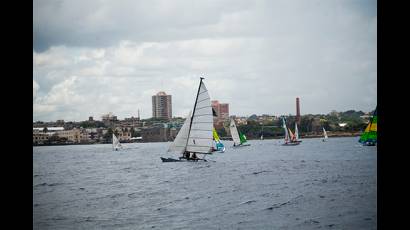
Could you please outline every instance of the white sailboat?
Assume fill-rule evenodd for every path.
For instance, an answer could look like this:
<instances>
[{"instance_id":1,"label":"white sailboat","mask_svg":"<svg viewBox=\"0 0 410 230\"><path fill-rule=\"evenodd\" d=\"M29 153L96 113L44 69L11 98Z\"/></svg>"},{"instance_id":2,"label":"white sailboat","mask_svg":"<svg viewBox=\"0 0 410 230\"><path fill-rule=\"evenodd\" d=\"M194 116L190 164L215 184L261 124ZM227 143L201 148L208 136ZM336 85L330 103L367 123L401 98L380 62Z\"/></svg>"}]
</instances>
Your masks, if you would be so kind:
<instances>
[{"instance_id":1,"label":"white sailboat","mask_svg":"<svg viewBox=\"0 0 410 230\"><path fill-rule=\"evenodd\" d=\"M298 142L294 141L294 136L292 132L287 128L286 123L283 117L282 119L283 123L283 127L285 131L284 146L297 145L301 142Z\"/></svg>"},{"instance_id":2,"label":"white sailboat","mask_svg":"<svg viewBox=\"0 0 410 230\"><path fill-rule=\"evenodd\" d=\"M232 138L234 142L234 146L239 145L240 145L240 140L238 131L236 127L236 125L233 119L231 119L230 124L230 133Z\"/></svg>"},{"instance_id":3,"label":"white sailboat","mask_svg":"<svg viewBox=\"0 0 410 230\"><path fill-rule=\"evenodd\" d=\"M231 136L234 142L234 143L233 147L245 146L249 146L251 144L244 144L247 142L246 137L246 136L241 133L241 134L238 132L234 119L231 119L230 124L230 130Z\"/></svg>"},{"instance_id":4,"label":"white sailboat","mask_svg":"<svg viewBox=\"0 0 410 230\"><path fill-rule=\"evenodd\" d=\"M324 138L322 140L323 142L327 141L328 138L326 130L325 130L323 126L323 130Z\"/></svg>"},{"instance_id":5,"label":"white sailboat","mask_svg":"<svg viewBox=\"0 0 410 230\"><path fill-rule=\"evenodd\" d=\"M295 121L295 141L297 142L301 142L303 141L299 139L299 135L297 123Z\"/></svg>"},{"instance_id":6,"label":"white sailboat","mask_svg":"<svg viewBox=\"0 0 410 230\"><path fill-rule=\"evenodd\" d=\"M160 157L163 162L168 162L190 160L202 160L207 161L203 158L197 158L195 154L211 154L213 145L213 114L210 99L210 97L203 81L204 78L201 77L192 115L190 114L187 118L184 124L173 143L169 146L168 152L176 152L183 155L177 159ZM188 156L191 152L193 156Z\"/></svg>"},{"instance_id":7,"label":"white sailboat","mask_svg":"<svg viewBox=\"0 0 410 230\"><path fill-rule=\"evenodd\" d=\"M117 151L118 149L122 148L122 146L118 139L115 135L116 134L113 134L112 141L113 141L112 146L113 144L113 150Z\"/></svg>"}]
</instances>

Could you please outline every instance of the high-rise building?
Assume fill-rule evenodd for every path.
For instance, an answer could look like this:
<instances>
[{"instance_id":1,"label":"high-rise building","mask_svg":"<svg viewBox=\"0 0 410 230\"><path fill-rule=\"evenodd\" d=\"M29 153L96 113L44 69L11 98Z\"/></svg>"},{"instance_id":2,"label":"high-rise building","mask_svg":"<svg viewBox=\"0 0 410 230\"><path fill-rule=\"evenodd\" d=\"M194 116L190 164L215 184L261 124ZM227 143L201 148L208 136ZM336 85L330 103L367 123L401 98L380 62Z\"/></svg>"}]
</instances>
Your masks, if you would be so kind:
<instances>
[{"instance_id":1,"label":"high-rise building","mask_svg":"<svg viewBox=\"0 0 410 230\"><path fill-rule=\"evenodd\" d=\"M213 108L217 116L215 117L214 118L214 125L218 127L219 126L221 126L223 122L229 120L229 104L227 103L219 103L219 101L218 100L215 100L211 101L212 108Z\"/></svg>"},{"instance_id":2,"label":"high-rise building","mask_svg":"<svg viewBox=\"0 0 410 230\"><path fill-rule=\"evenodd\" d=\"M171 119L172 117L172 95L168 95L164 92L162 91L152 96L152 113L153 118Z\"/></svg>"},{"instance_id":3,"label":"high-rise building","mask_svg":"<svg viewBox=\"0 0 410 230\"><path fill-rule=\"evenodd\" d=\"M300 118L301 120L300 113L300 102L298 96L296 99L296 121L300 126Z\"/></svg>"}]
</instances>

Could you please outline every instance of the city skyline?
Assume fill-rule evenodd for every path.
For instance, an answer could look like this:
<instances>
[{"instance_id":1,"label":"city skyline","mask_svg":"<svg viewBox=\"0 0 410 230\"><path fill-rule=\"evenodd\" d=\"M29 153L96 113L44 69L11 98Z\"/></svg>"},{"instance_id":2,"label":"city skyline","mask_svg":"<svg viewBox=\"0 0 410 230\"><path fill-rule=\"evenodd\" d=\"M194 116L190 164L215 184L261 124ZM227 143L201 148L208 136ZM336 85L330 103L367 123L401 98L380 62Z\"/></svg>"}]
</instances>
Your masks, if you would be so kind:
<instances>
[{"instance_id":1,"label":"city skyline","mask_svg":"<svg viewBox=\"0 0 410 230\"><path fill-rule=\"evenodd\" d=\"M175 1L172 5L162 1L140 2L136 1L109 2L104 4L100 2L61 1L55 2L33 1L33 121L48 121L61 119L76 121L85 120L90 116L97 118L110 111L121 118L135 116L139 108L142 118L148 118L152 116L151 96L162 90L173 96L172 116L185 117L192 110L200 75L204 77L211 99L229 103L230 114L245 116L253 114L295 114L295 97L301 98L301 114L326 114L333 110L340 111L352 110L373 111L377 102L377 75L376 71L377 55L377 28L376 1L253 1L228 1L209 1L192 4L188 1Z\"/></svg>"}]
</instances>

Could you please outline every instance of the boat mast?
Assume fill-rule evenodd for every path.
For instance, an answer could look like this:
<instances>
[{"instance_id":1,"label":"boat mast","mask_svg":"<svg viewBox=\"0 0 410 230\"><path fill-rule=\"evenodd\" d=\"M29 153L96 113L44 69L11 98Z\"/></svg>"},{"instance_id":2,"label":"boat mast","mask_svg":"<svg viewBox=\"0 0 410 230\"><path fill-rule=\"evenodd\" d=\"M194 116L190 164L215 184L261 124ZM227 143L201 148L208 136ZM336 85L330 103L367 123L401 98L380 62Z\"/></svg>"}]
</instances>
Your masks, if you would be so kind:
<instances>
[{"instance_id":1,"label":"boat mast","mask_svg":"<svg viewBox=\"0 0 410 230\"><path fill-rule=\"evenodd\" d=\"M201 88L202 80L205 78L201 77L200 78L200 82L197 93L196 100L195 100L193 112L190 119L190 124L188 132L188 138L187 136L186 146L188 145L189 137L192 125L193 118L195 113L195 109L196 107L199 94L200 88Z\"/></svg>"}]
</instances>

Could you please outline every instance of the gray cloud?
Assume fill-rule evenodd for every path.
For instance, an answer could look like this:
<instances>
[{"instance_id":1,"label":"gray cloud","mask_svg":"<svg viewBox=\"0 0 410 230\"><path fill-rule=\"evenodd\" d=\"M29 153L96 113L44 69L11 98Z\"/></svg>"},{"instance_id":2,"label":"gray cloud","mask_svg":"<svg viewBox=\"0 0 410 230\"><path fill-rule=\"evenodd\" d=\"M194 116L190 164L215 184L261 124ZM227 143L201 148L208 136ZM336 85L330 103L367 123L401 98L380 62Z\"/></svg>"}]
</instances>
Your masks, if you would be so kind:
<instances>
[{"instance_id":1,"label":"gray cloud","mask_svg":"<svg viewBox=\"0 0 410 230\"><path fill-rule=\"evenodd\" d=\"M161 89L173 95L174 115L184 116L192 106L199 78L203 74L212 98L230 103L231 113L239 115L262 114L286 114L295 112L295 96L301 97L302 113L326 113L333 109L339 110L356 109L367 111L373 110L377 102L376 95L377 80L376 65L377 61L376 30L377 21L375 1L199 1L176 1L171 4L167 1L56 1L34 1L33 78L33 114L35 120L73 119L78 120L86 119L90 115L98 116L111 111L121 117L135 115L140 108L144 117L151 117L151 96Z\"/></svg>"}]
</instances>

